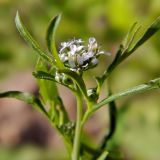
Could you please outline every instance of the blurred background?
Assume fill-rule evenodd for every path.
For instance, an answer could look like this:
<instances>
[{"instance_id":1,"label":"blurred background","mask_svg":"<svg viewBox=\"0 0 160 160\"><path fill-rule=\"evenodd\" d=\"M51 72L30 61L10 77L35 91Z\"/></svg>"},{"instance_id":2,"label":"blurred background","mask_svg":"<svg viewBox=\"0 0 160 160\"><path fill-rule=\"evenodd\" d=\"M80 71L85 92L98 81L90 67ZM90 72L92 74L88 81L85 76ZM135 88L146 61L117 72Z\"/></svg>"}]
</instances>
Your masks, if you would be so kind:
<instances>
[{"instance_id":1,"label":"blurred background","mask_svg":"<svg viewBox=\"0 0 160 160\"><path fill-rule=\"evenodd\" d=\"M98 42L101 44L103 49L111 53L110 57L102 57L100 65L95 69L93 69L85 74L85 80L89 88L96 84L92 79L91 74L99 75L111 61L120 43L128 31L132 24L136 21L142 26L141 32L157 17L160 15L160 1L158 0L70 0L0 0L0 91L14 90L18 90L36 93L38 89L35 80L32 76L37 57L32 48L28 46L20 36L15 27L14 19L17 9L19 11L24 23L41 46L46 50L45 35L47 26L50 19L54 16L59 13L63 14L61 22L57 32L57 46L61 41L65 41L75 37L82 38L86 40L92 36L96 37ZM60 138L54 130L50 126L45 118L31 107L19 101L11 99L0 99L0 160L63 160L66 156L66 152ZM116 101L119 111L118 124L116 132L113 138L109 145L116 148L124 154L124 159L129 160L160 160L160 91L157 90L131 97L127 97ZM137 51L115 70L110 78L110 84L114 93L145 82L160 76L160 31L141 47ZM87 124L86 131L94 141L95 145L99 143L108 131L108 113L107 107L98 111ZM64 99L67 109L70 113L71 118L74 119L75 101L70 92L64 88L60 86L61 95ZM105 96L105 91L101 94Z\"/></svg>"}]
</instances>

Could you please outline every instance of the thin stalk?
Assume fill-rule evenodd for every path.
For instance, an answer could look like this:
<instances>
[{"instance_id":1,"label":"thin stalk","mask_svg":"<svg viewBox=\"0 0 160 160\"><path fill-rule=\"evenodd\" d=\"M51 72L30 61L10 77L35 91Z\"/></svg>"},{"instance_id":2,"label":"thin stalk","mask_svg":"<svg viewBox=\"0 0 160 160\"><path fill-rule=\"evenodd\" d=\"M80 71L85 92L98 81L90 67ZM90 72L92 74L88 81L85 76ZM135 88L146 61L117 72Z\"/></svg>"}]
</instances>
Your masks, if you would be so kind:
<instances>
[{"instance_id":1,"label":"thin stalk","mask_svg":"<svg viewBox=\"0 0 160 160\"><path fill-rule=\"evenodd\" d=\"M82 104L83 106L82 102L82 98L80 94L78 94L77 97L77 116L76 125L75 134L73 148L72 156L72 160L79 160L80 147L81 143L81 137L82 127L81 123L82 117Z\"/></svg>"},{"instance_id":2,"label":"thin stalk","mask_svg":"<svg viewBox=\"0 0 160 160\"><path fill-rule=\"evenodd\" d=\"M97 110L103 106L115 100L125 96L133 95L145 92L151 90L160 88L160 78L156 78L158 79L151 80L147 83L136 86L123 91L112 95L107 98L104 99L97 104L93 106L90 110L87 110L87 111L83 117L82 124L84 124L91 115Z\"/></svg>"}]
</instances>

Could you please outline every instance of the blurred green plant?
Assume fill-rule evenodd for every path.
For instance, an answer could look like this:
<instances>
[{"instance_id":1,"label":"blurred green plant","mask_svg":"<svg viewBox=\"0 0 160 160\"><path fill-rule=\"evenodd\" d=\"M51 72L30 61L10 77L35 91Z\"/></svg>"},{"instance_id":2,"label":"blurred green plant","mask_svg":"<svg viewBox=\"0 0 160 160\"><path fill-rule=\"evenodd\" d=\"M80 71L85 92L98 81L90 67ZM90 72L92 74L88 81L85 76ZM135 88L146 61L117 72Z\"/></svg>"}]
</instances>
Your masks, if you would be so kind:
<instances>
[{"instance_id":1,"label":"blurred green plant","mask_svg":"<svg viewBox=\"0 0 160 160\"><path fill-rule=\"evenodd\" d=\"M116 100L125 96L133 95L147 91L160 88L160 78L148 81L148 82L114 94L113 95L109 86L109 96L98 102L101 88L104 83L114 70L138 48L160 29L160 18L157 18L144 33L141 37L135 38L140 27L137 27L137 23L134 24L124 40L124 41L120 46L113 61L100 77L93 77L97 84L94 88L88 89L83 79L83 71L96 67L98 63L98 58L101 54L105 54L105 52L101 51L96 39L92 37L89 40L87 45L80 39L74 39L70 41L61 43L61 48L58 52L55 43L55 35L62 15L58 15L52 19L48 27L46 37L49 54L41 49L41 48L28 31L22 22L18 12L15 19L16 26L21 35L31 47L35 50L39 57L33 74L37 79L39 87L39 96L37 97L31 94L18 91L9 91L0 93L0 98L9 97L18 99L32 105L46 116L51 124L51 125L55 127L61 136L62 136L68 152L69 158L73 160L88 159L95 159L102 160L115 158L119 159L119 155L109 150L107 144L114 134L116 127L117 109L115 101ZM82 142L83 128L89 118L100 108L109 103L110 123L110 131L106 136L99 147L95 151L95 149ZM77 100L77 118L75 122L72 122L69 117L62 100L57 89L57 83L65 86L73 92ZM83 100L85 100L87 108L83 110ZM48 111L45 106L50 106Z\"/></svg>"}]
</instances>

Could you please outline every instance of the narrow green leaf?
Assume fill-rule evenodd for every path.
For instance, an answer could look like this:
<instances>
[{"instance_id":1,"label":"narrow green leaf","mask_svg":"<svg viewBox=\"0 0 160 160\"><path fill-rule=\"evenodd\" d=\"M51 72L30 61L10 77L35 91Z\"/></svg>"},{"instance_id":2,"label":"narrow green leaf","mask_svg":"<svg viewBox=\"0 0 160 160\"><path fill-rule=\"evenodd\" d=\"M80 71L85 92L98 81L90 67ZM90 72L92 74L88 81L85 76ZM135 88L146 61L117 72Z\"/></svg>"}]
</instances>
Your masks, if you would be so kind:
<instances>
[{"instance_id":1,"label":"narrow green leaf","mask_svg":"<svg viewBox=\"0 0 160 160\"><path fill-rule=\"evenodd\" d=\"M55 78L56 77L46 72L42 71L35 71L37 72L33 72L33 75L38 79L43 79L47 80L54 81L56 82Z\"/></svg>"},{"instance_id":2,"label":"narrow green leaf","mask_svg":"<svg viewBox=\"0 0 160 160\"><path fill-rule=\"evenodd\" d=\"M149 90L156 89L160 88L160 78L158 78L153 80L152 80L147 83L131 88L130 88L126 90L112 95L105 99L104 99L92 108L94 109L92 110L96 110L98 109L104 105L109 103L117 99L125 96L132 95L140 93L142 93Z\"/></svg>"},{"instance_id":3,"label":"narrow green leaf","mask_svg":"<svg viewBox=\"0 0 160 160\"><path fill-rule=\"evenodd\" d=\"M48 114L43 106L41 102L38 98L33 95L29 93L26 93L18 91L7 91L9 92L4 92L0 93L0 98L15 98L22 101L27 102L25 103L30 104L34 106L34 107L42 112L48 117Z\"/></svg>"},{"instance_id":4,"label":"narrow green leaf","mask_svg":"<svg viewBox=\"0 0 160 160\"><path fill-rule=\"evenodd\" d=\"M142 37L138 40L134 46L129 52L133 52L140 46L144 43L152 36L160 29L160 17L158 17L151 25L146 31Z\"/></svg>"},{"instance_id":5,"label":"narrow green leaf","mask_svg":"<svg viewBox=\"0 0 160 160\"><path fill-rule=\"evenodd\" d=\"M136 37L139 30L140 30L141 26L140 26L136 28L135 29L133 32L133 33L130 38L126 47L126 52L130 50L130 48L132 48L135 38Z\"/></svg>"},{"instance_id":6,"label":"narrow green leaf","mask_svg":"<svg viewBox=\"0 0 160 160\"><path fill-rule=\"evenodd\" d=\"M124 39L122 43L123 46L126 47L129 41L131 35L135 28L137 24L137 22L135 22L130 29Z\"/></svg>"},{"instance_id":7,"label":"narrow green leaf","mask_svg":"<svg viewBox=\"0 0 160 160\"><path fill-rule=\"evenodd\" d=\"M44 62L40 59L39 59L36 65L36 71L38 71L38 74L35 75L39 76L38 75L42 77L42 76L47 78L48 76L48 80L49 80L51 81L47 81L43 78L37 79L40 90L41 91L39 91L43 98L46 102L49 101L50 101L51 104L53 102L56 101L57 97L59 96L56 84L54 78L55 77L51 75L55 75L56 70L54 67L52 70L47 67ZM40 72L37 70L41 70ZM51 73L46 73L49 72ZM42 74L41 72L42 70Z\"/></svg>"},{"instance_id":8,"label":"narrow green leaf","mask_svg":"<svg viewBox=\"0 0 160 160\"><path fill-rule=\"evenodd\" d=\"M115 100L125 96L134 95L136 94L145 92L151 90L160 88L160 78L156 78L158 79L151 80L147 83L136 86L132 88L130 88L126 90L112 95L104 99L97 104L94 105L90 111L85 113L83 120L82 124L83 123L86 122L86 121L89 117L93 113L100 108L104 106L104 105L109 103Z\"/></svg>"},{"instance_id":9,"label":"narrow green leaf","mask_svg":"<svg viewBox=\"0 0 160 160\"><path fill-rule=\"evenodd\" d=\"M125 59L129 56L139 47L144 43L156 33L160 28L160 17L158 17L145 32L134 45L131 46L131 44L130 45L128 49L129 50L126 50L122 56L120 58L118 64L119 64ZM136 31L135 30L135 35L133 37L134 40L134 38L137 32L139 29L138 27ZM133 42L133 40L132 41L131 39L131 43Z\"/></svg>"},{"instance_id":10,"label":"narrow green leaf","mask_svg":"<svg viewBox=\"0 0 160 160\"><path fill-rule=\"evenodd\" d=\"M119 47L119 48L113 61L109 66L106 71L107 74L104 74L104 79L106 79L106 75L108 76L117 66L118 65L126 58L131 54L128 53L129 47L130 49L137 33L141 26L137 28L136 29L137 22L135 22L128 33L123 42Z\"/></svg>"},{"instance_id":11,"label":"narrow green leaf","mask_svg":"<svg viewBox=\"0 0 160 160\"><path fill-rule=\"evenodd\" d=\"M36 71L33 73L34 75L37 79L39 87L39 91L42 98L45 104L49 104L50 108L48 113L50 116L50 120L54 121L58 125L63 123L63 121L67 122L68 120L68 116L62 101L60 97L59 96L58 90L56 84L55 76L56 69L54 68L49 69L44 62L40 59L39 59L36 66ZM37 71L40 70L42 71Z\"/></svg>"},{"instance_id":12,"label":"narrow green leaf","mask_svg":"<svg viewBox=\"0 0 160 160\"><path fill-rule=\"evenodd\" d=\"M46 81L46 79L41 78L37 78L37 80L39 88L39 93L44 104L47 105L49 104L50 108L48 112L49 116L50 114L50 119L51 121L55 120L56 122L56 120L55 116L56 117L57 113L55 109L55 107L57 103L57 92L56 83L55 85L54 81ZM44 78L43 74L39 73L38 74L36 73L38 70L42 70L43 71L48 72L48 66L39 58L37 61L36 67L35 68L35 72L33 72L33 74L35 77L39 75L43 76ZM54 94L52 93L55 92Z\"/></svg>"},{"instance_id":13,"label":"narrow green leaf","mask_svg":"<svg viewBox=\"0 0 160 160\"><path fill-rule=\"evenodd\" d=\"M32 46L33 49L37 52L40 57L48 62L53 63L54 63L54 61L52 57L44 52L44 51L41 50L39 45L37 43L33 38L30 33L29 33L27 29L22 22L20 17L18 11L17 12L15 19L16 26L21 36L25 39L28 44Z\"/></svg>"},{"instance_id":14,"label":"narrow green leaf","mask_svg":"<svg viewBox=\"0 0 160 160\"><path fill-rule=\"evenodd\" d=\"M49 24L47 31L46 37L48 49L51 53L52 51L52 46L54 41L55 43L55 37L56 31L60 22L61 16L60 14L55 17L53 17Z\"/></svg>"},{"instance_id":15,"label":"narrow green leaf","mask_svg":"<svg viewBox=\"0 0 160 160\"><path fill-rule=\"evenodd\" d=\"M101 87L104 82L116 67L123 61L128 57L139 47L155 34L160 28L160 17L158 17L151 25L146 31L139 39L134 45L133 42L135 38L135 37L141 26L137 28L136 27L136 23L134 23L124 40L124 41L120 46L116 54L116 56L113 61L105 71L101 77L98 77L96 78L98 83L97 92L98 92L100 87Z\"/></svg>"},{"instance_id":16,"label":"narrow green leaf","mask_svg":"<svg viewBox=\"0 0 160 160\"><path fill-rule=\"evenodd\" d=\"M56 73L51 74L47 73L49 69L48 68L43 61L39 58L36 65L35 69L35 73L34 71L33 74L37 79L37 80L39 87L39 92L45 104L49 103L51 105L49 106L54 106L56 103L58 95L58 91L55 83L55 79L53 75ZM54 71L55 73L55 70ZM49 81L46 81L47 80Z\"/></svg>"},{"instance_id":17,"label":"narrow green leaf","mask_svg":"<svg viewBox=\"0 0 160 160\"><path fill-rule=\"evenodd\" d=\"M59 57L55 44L55 34L61 18L61 15L60 14L58 15L57 16L53 18L49 24L47 31L46 39L47 41L48 50L52 53L56 61L57 66L62 69L63 67L64 69L64 66Z\"/></svg>"},{"instance_id":18,"label":"narrow green leaf","mask_svg":"<svg viewBox=\"0 0 160 160\"><path fill-rule=\"evenodd\" d=\"M42 80L47 80L55 82L60 84L70 89L74 92L75 91L72 86L59 82L55 80L55 76L46 72L42 71L36 71L38 72L34 72L32 73L35 78Z\"/></svg>"}]
</instances>

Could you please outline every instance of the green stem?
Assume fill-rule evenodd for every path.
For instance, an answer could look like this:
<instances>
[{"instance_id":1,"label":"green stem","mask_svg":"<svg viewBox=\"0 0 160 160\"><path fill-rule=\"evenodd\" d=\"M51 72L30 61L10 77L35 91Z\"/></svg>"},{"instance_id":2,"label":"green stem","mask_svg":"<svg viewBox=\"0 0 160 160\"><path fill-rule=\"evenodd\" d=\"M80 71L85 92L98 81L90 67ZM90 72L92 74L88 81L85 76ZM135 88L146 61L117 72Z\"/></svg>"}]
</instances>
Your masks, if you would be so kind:
<instances>
[{"instance_id":1,"label":"green stem","mask_svg":"<svg viewBox=\"0 0 160 160\"><path fill-rule=\"evenodd\" d=\"M92 107L91 109L86 112L83 118L82 123L83 125L91 115L97 110L103 106L119 98L126 96L133 95L145 92L146 91L147 91L160 88L160 78L156 78L158 79L151 80L147 83L136 86L132 88L130 88L126 90L112 95L107 98L104 99L97 104Z\"/></svg>"},{"instance_id":2,"label":"green stem","mask_svg":"<svg viewBox=\"0 0 160 160\"><path fill-rule=\"evenodd\" d=\"M79 160L80 145L81 141L81 137L82 127L81 123L82 117L82 99L81 95L78 94L77 97L77 116L76 125L75 134L73 148L72 156L72 160Z\"/></svg>"}]
</instances>

